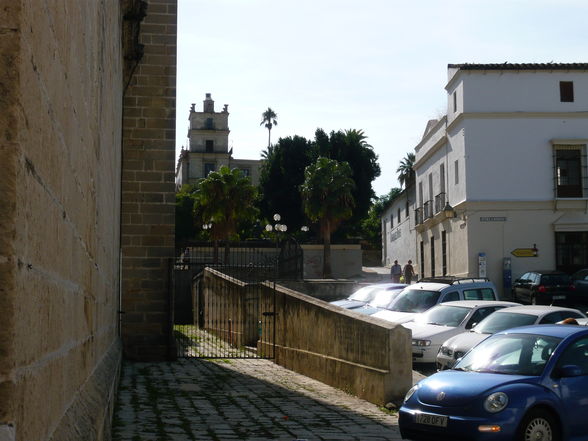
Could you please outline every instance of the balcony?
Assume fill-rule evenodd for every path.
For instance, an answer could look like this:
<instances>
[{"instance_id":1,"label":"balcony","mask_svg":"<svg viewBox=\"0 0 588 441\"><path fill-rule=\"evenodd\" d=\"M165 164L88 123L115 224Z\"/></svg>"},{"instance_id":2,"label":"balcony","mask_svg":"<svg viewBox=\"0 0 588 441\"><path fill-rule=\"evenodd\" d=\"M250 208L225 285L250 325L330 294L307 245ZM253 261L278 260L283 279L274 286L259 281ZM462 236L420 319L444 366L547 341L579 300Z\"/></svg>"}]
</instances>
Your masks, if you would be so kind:
<instances>
[{"instance_id":1,"label":"balcony","mask_svg":"<svg viewBox=\"0 0 588 441\"><path fill-rule=\"evenodd\" d=\"M423 204L424 216L424 220L426 220L433 217L434 216L433 209L433 201L429 200Z\"/></svg>"},{"instance_id":2,"label":"balcony","mask_svg":"<svg viewBox=\"0 0 588 441\"><path fill-rule=\"evenodd\" d=\"M418 225L423 223L423 211L422 207L420 208L415 209L415 225Z\"/></svg>"},{"instance_id":3,"label":"balcony","mask_svg":"<svg viewBox=\"0 0 588 441\"><path fill-rule=\"evenodd\" d=\"M435 208L434 214L440 213L444 208L446 204L446 194L443 192L435 196L435 204L434 208Z\"/></svg>"}]
</instances>

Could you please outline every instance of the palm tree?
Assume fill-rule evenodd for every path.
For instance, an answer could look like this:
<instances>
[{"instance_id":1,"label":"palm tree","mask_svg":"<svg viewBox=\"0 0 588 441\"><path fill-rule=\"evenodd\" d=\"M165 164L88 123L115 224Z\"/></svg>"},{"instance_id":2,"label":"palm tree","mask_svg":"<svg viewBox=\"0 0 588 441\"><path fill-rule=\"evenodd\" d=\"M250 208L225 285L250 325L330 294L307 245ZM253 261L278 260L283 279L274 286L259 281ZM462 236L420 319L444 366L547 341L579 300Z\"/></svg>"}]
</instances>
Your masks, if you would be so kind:
<instances>
[{"instance_id":1,"label":"palm tree","mask_svg":"<svg viewBox=\"0 0 588 441\"><path fill-rule=\"evenodd\" d=\"M398 179L401 186L406 188L415 178L415 174L413 168L415 160L415 154L410 152L402 160L396 172L398 173Z\"/></svg>"},{"instance_id":2,"label":"palm tree","mask_svg":"<svg viewBox=\"0 0 588 441\"><path fill-rule=\"evenodd\" d=\"M330 241L331 235L343 220L351 217L355 202L352 194L355 184L351 177L352 172L348 162L340 162L323 157L319 157L316 162L305 168L305 180L301 188L301 193L305 213L312 222L319 222L321 235L324 243L323 277L330 278L332 273L331 268L331 256Z\"/></svg>"},{"instance_id":3,"label":"palm tree","mask_svg":"<svg viewBox=\"0 0 588 441\"><path fill-rule=\"evenodd\" d=\"M361 128L360 130L354 129L348 129L343 132L350 143L356 142L359 146L363 147L372 148L372 146L366 142L367 136Z\"/></svg>"},{"instance_id":4,"label":"palm tree","mask_svg":"<svg viewBox=\"0 0 588 441\"><path fill-rule=\"evenodd\" d=\"M236 234L238 225L240 221L256 218L256 211L253 205L256 194L256 190L249 179L238 169L231 170L224 165L218 172L212 172L198 183L195 195L194 212L196 217L202 225L210 225L210 231L211 237L214 242L214 261L218 263L218 240L226 240L225 255L225 263L228 263L229 253L228 240Z\"/></svg>"},{"instance_id":5,"label":"palm tree","mask_svg":"<svg viewBox=\"0 0 588 441\"><path fill-rule=\"evenodd\" d=\"M262 120L260 124L260 125L264 125L265 123L265 126L268 130L268 149L271 144L271 130L273 126L277 125L277 115L269 106L268 109L262 113Z\"/></svg>"}]
</instances>

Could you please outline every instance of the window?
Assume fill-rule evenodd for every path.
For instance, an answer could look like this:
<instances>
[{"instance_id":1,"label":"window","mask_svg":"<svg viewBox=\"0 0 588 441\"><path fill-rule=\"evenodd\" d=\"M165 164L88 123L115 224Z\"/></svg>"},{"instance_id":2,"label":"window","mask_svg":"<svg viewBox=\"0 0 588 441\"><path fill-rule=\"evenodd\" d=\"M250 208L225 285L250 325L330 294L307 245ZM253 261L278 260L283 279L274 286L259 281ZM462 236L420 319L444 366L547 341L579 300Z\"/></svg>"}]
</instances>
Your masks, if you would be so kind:
<instances>
[{"instance_id":1,"label":"window","mask_svg":"<svg viewBox=\"0 0 588 441\"><path fill-rule=\"evenodd\" d=\"M243 176L248 177L250 176L250 169L248 168L243 168L239 170L242 172Z\"/></svg>"},{"instance_id":2,"label":"window","mask_svg":"<svg viewBox=\"0 0 588 441\"><path fill-rule=\"evenodd\" d=\"M444 164L440 164L440 193L445 193L445 166Z\"/></svg>"},{"instance_id":3,"label":"window","mask_svg":"<svg viewBox=\"0 0 588 441\"><path fill-rule=\"evenodd\" d=\"M213 118L207 118L205 121L205 129L206 129L210 130L214 128Z\"/></svg>"},{"instance_id":4,"label":"window","mask_svg":"<svg viewBox=\"0 0 588 441\"><path fill-rule=\"evenodd\" d=\"M205 143L205 149L206 153L212 153L214 150L214 141L212 140L206 140Z\"/></svg>"},{"instance_id":5,"label":"window","mask_svg":"<svg viewBox=\"0 0 588 441\"><path fill-rule=\"evenodd\" d=\"M554 154L555 170L556 198L564 198L583 197L582 166L582 149L577 146L556 146Z\"/></svg>"},{"instance_id":6,"label":"window","mask_svg":"<svg viewBox=\"0 0 588 441\"><path fill-rule=\"evenodd\" d=\"M454 164L455 180L455 185L458 185L459 183L459 173L458 160L455 160Z\"/></svg>"},{"instance_id":7,"label":"window","mask_svg":"<svg viewBox=\"0 0 588 441\"><path fill-rule=\"evenodd\" d=\"M442 231L441 235L442 247L442 275L447 275L447 244L446 231Z\"/></svg>"},{"instance_id":8,"label":"window","mask_svg":"<svg viewBox=\"0 0 588 441\"><path fill-rule=\"evenodd\" d=\"M470 329L480 322L486 317L495 311L501 308L495 307L484 307L480 308L473 313L465 327L466 329ZM464 293L465 295L465 290Z\"/></svg>"},{"instance_id":9,"label":"window","mask_svg":"<svg viewBox=\"0 0 588 441\"><path fill-rule=\"evenodd\" d=\"M441 303L445 302L456 301L460 300L460 297L459 292L455 291L448 293L442 298Z\"/></svg>"},{"instance_id":10,"label":"window","mask_svg":"<svg viewBox=\"0 0 588 441\"><path fill-rule=\"evenodd\" d=\"M407 198L405 206L405 217L408 218L409 216L409 201Z\"/></svg>"},{"instance_id":11,"label":"window","mask_svg":"<svg viewBox=\"0 0 588 441\"><path fill-rule=\"evenodd\" d=\"M578 340L565 349L565 351L560 358L556 367L556 372L564 366L567 365L577 365L580 369L581 375L588 375L588 337L583 337Z\"/></svg>"},{"instance_id":12,"label":"window","mask_svg":"<svg viewBox=\"0 0 588 441\"><path fill-rule=\"evenodd\" d=\"M489 288L478 288L476 289L469 289L463 291L465 300L496 300L493 289Z\"/></svg>"},{"instance_id":13,"label":"window","mask_svg":"<svg viewBox=\"0 0 588 441\"><path fill-rule=\"evenodd\" d=\"M453 92L452 99L453 97L453 111L454 113L457 112L457 97L456 92Z\"/></svg>"},{"instance_id":14,"label":"window","mask_svg":"<svg viewBox=\"0 0 588 441\"><path fill-rule=\"evenodd\" d=\"M397 210L397 223L400 224L401 220L401 210L399 207Z\"/></svg>"},{"instance_id":15,"label":"window","mask_svg":"<svg viewBox=\"0 0 588 441\"><path fill-rule=\"evenodd\" d=\"M434 236L431 236L430 247L431 270L431 277L435 277L435 240Z\"/></svg>"},{"instance_id":16,"label":"window","mask_svg":"<svg viewBox=\"0 0 588 441\"><path fill-rule=\"evenodd\" d=\"M574 102L574 93L573 82L571 81L560 81L559 85L560 87L560 101L563 102Z\"/></svg>"},{"instance_id":17,"label":"window","mask_svg":"<svg viewBox=\"0 0 588 441\"><path fill-rule=\"evenodd\" d=\"M555 232L556 254L556 269L570 273L572 273L580 269L588 267L588 232Z\"/></svg>"},{"instance_id":18,"label":"window","mask_svg":"<svg viewBox=\"0 0 588 441\"><path fill-rule=\"evenodd\" d=\"M209 173L215 171L215 164L213 163L205 163L204 166L204 177L207 177Z\"/></svg>"},{"instance_id":19,"label":"window","mask_svg":"<svg viewBox=\"0 0 588 441\"><path fill-rule=\"evenodd\" d=\"M394 217L392 213L390 216L390 227L392 228L394 224L394 220L393 222Z\"/></svg>"},{"instance_id":20,"label":"window","mask_svg":"<svg viewBox=\"0 0 588 441\"><path fill-rule=\"evenodd\" d=\"M424 256L424 242L422 241L420 241L420 266L421 278L423 278L425 274L425 266L424 261L425 263Z\"/></svg>"}]
</instances>

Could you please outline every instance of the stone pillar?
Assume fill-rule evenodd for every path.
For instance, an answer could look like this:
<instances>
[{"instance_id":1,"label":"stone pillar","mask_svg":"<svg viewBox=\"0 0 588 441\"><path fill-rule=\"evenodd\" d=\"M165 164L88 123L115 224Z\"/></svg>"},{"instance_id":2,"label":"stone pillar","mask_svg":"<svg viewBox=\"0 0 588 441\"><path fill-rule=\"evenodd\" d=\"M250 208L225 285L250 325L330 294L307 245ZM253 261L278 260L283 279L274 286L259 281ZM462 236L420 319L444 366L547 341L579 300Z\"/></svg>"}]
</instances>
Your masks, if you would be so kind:
<instances>
[{"instance_id":1,"label":"stone pillar","mask_svg":"<svg viewBox=\"0 0 588 441\"><path fill-rule=\"evenodd\" d=\"M169 318L169 263L174 254L175 196L174 172L175 160L175 137L177 0L148 0L146 14L140 25L139 43L143 45L143 55L138 64L130 69L133 74L124 95L122 206L122 326L123 347L127 358L137 360L163 360L169 357L171 330Z\"/></svg>"}]
</instances>

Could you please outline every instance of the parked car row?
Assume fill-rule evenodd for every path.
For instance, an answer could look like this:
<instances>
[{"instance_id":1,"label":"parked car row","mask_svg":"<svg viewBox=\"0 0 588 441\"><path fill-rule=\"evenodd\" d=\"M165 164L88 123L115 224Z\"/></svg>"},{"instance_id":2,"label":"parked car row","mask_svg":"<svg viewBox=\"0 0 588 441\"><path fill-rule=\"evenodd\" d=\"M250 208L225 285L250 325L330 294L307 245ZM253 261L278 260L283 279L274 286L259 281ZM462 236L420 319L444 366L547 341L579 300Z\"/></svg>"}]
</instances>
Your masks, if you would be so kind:
<instances>
[{"instance_id":1,"label":"parked car row","mask_svg":"<svg viewBox=\"0 0 588 441\"><path fill-rule=\"evenodd\" d=\"M530 271L525 273L513 282L512 291L512 296L514 301L519 301L523 303L548 305L552 304L563 305L588 305L588 268L577 272L571 276L561 271Z\"/></svg>"},{"instance_id":2,"label":"parked car row","mask_svg":"<svg viewBox=\"0 0 588 441\"><path fill-rule=\"evenodd\" d=\"M554 306L540 305L520 305L506 308L491 314L467 332L459 334L445 341L441 346L436 358L437 369L442 370L453 367L459 358L463 357L470 349L487 338L491 335L501 331L516 327L537 324L555 324L568 318L581 319L586 319L586 315L575 309Z\"/></svg>"},{"instance_id":3,"label":"parked car row","mask_svg":"<svg viewBox=\"0 0 588 441\"><path fill-rule=\"evenodd\" d=\"M412 331L413 362L436 362L439 372L421 381L408 391L399 412L399 427L403 438L415 440L523 440L527 441L588 440L588 402L586 398L588 385L588 317L577 309L551 305L571 301L579 303L570 278L561 272L527 272L513 285L513 296L532 305L497 300L496 288L488 280L448 278L422 281L404 288L395 287L385 308L362 307L375 317L400 323ZM584 275L588 286L588 269Z\"/></svg>"}]
</instances>

